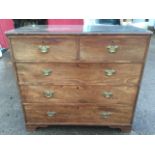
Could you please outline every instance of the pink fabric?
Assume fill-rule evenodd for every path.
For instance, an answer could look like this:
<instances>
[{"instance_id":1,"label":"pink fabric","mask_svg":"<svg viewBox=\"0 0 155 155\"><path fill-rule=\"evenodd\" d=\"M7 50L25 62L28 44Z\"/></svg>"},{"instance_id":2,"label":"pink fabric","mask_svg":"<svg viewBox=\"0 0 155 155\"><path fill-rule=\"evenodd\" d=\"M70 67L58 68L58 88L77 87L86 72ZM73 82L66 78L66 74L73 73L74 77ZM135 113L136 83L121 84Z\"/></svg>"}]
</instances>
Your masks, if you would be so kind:
<instances>
[{"instance_id":1,"label":"pink fabric","mask_svg":"<svg viewBox=\"0 0 155 155\"><path fill-rule=\"evenodd\" d=\"M11 29L14 29L14 24L12 19L0 19L0 45L4 48L8 48L9 47L8 42L8 40L5 34L5 32Z\"/></svg>"},{"instance_id":2,"label":"pink fabric","mask_svg":"<svg viewBox=\"0 0 155 155\"><path fill-rule=\"evenodd\" d=\"M48 25L83 25L84 23L83 19L48 19Z\"/></svg>"}]
</instances>

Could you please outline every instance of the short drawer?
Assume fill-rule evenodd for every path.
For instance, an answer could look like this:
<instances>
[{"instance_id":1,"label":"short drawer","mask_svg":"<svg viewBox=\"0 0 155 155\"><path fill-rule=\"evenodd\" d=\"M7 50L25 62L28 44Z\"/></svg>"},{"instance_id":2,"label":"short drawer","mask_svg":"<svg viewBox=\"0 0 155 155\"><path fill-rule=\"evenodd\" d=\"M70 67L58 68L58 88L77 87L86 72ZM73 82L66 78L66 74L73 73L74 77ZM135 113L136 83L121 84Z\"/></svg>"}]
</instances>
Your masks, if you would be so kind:
<instances>
[{"instance_id":1,"label":"short drawer","mask_svg":"<svg viewBox=\"0 0 155 155\"><path fill-rule=\"evenodd\" d=\"M106 125L111 124L109 125L125 123L123 124L129 124L131 123L132 115L132 107L125 106L121 106L119 105L116 107L110 105L100 106L53 106L49 106L43 105L45 106L25 106L26 122L26 123L33 124L45 124L47 123L48 125L53 124L58 124L56 125L65 124L73 124L73 125L77 124L81 124L88 125L86 124L95 125Z\"/></svg>"},{"instance_id":2,"label":"short drawer","mask_svg":"<svg viewBox=\"0 0 155 155\"><path fill-rule=\"evenodd\" d=\"M63 61L67 62L72 61L76 59L76 55L77 49L76 39L73 37L68 38L68 37L59 38L47 37L49 38L33 37L21 37L17 38L15 38L11 40L12 47L14 55L15 60L18 61L23 61L42 62L52 62Z\"/></svg>"},{"instance_id":3,"label":"short drawer","mask_svg":"<svg viewBox=\"0 0 155 155\"><path fill-rule=\"evenodd\" d=\"M139 81L142 64L82 64L53 63L16 63L19 82L20 84L29 83L49 83L57 85L81 85L85 84L92 85L118 85L122 84L131 85L138 85Z\"/></svg>"},{"instance_id":4,"label":"short drawer","mask_svg":"<svg viewBox=\"0 0 155 155\"><path fill-rule=\"evenodd\" d=\"M91 62L142 62L144 58L146 48L147 44L148 36L88 36L84 36L80 38L80 58L82 61Z\"/></svg>"},{"instance_id":5,"label":"short drawer","mask_svg":"<svg viewBox=\"0 0 155 155\"><path fill-rule=\"evenodd\" d=\"M66 103L64 104L73 103L77 104L80 103L94 103L94 105L99 104L104 105L105 103L114 104L121 104L132 105L135 103L135 99L137 92L137 87L117 86L81 86L83 85L75 86L76 85L70 86L52 86L54 85L48 86L44 85L40 86L21 85L20 88L23 100L23 102L33 102L43 104L46 102L50 102L52 104L51 105L55 103L59 104L60 103Z\"/></svg>"}]
</instances>

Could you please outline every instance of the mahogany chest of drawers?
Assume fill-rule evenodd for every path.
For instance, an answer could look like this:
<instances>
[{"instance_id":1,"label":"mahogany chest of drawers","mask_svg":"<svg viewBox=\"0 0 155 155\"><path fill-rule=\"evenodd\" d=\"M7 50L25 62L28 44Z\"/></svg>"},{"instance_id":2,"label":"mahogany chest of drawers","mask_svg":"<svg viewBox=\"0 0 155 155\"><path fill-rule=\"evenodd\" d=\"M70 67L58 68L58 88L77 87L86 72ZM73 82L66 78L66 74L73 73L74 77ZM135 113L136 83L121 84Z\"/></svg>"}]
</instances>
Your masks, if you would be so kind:
<instances>
[{"instance_id":1,"label":"mahogany chest of drawers","mask_svg":"<svg viewBox=\"0 0 155 155\"><path fill-rule=\"evenodd\" d=\"M64 26L37 26L33 27L29 26L9 31L7 34L10 41L10 45L12 56L12 60L15 68L25 118L26 126L28 130L34 130L38 127L45 127L51 125L96 125L107 126L115 128L119 128L124 131L130 131L132 124L133 117L141 79L147 52L151 34L149 31L129 26L86 26L72 25Z\"/></svg>"}]
</instances>

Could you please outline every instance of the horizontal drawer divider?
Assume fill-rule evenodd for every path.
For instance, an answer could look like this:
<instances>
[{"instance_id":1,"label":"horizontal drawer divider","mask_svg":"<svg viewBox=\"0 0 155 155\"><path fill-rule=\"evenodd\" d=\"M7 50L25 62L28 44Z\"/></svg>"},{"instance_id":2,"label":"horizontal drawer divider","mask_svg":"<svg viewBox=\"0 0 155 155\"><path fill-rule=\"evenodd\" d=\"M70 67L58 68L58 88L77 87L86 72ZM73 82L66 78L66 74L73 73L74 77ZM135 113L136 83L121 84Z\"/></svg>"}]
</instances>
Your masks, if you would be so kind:
<instances>
[{"instance_id":1,"label":"horizontal drawer divider","mask_svg":"<svg viewBox=\"0 0 155 155\"><path fill-rule=\"evenodd\" d=\"M18 82L19 85L27 85L25 86L31 85L29 86L33 85L31 86L45 85L46 86L50 84L50 86L122 86L133 87L138 87L141 85L139 84L132 84L134 85L130 84L132 85L128 84L129 85L125 84L117 84L119 85L115 84L111 84L111 85L109 83L107 84L77 84L79 85L73 84L55 84L48 82L43 82L45 83L41 82L35 82L37 83L32 82L34 83L28 82Z\"/></svg>"},{"instance_id":2,"label":"horizontal drawer divider","mask_svg":"<svg viewBox=\"0 0 155 155\"><path fill-rule=\"evenodd\" d=\"M129 61L131 62L127 61L123 62L111 61L104 62L94 61L95 62L91 61L89 62L79 61L75 61L77 60L68 62L58 61L54 61L56 62L50 61L19 61L13 60L14 63L60 63L73 64L71 63L75 64L73 63L86 64L107 64L111 63L118 64L142 64L145 62L143 61Z\"/></svg>"},{"instance_id":3,"label":"horizontal drawer divider","mask_svg":"<svg viewBox=\"0 0 155 155\"><path fill-rule=\"evenodd\" d=\"M100 124L102 123L95 123L97 124L93 123L84 123L80 122L82 123L72 122L73 123L67 122L60 123L62 122L60 122L56 123L58 122L48 123L43 123L45 122L41 123L43 122L39 123L34 123L26 122L26 125L41 125L39 126L44 125L48 125L46 126L55 125L69 125L67 126L72 125L76 125L74 126L78 125L76 126L81 125L86 126L84 125L92 126L96 125L97 126L104 126L108 125L112 127L112 126L116 127L114 126L127 126L132 125L130 123L126 124L127 123L106 123Z\"/></svg>"},{"instance_id":4,"label":"horizontal drawer divider","mask_svg":"<svg viewBox=\"0 0 155 155\"><path fill-rule=\"evenodd\" d=\"M88 102L90 103L79 103L81 102L75 103L77 102L73 103L75 102L61 103L49 101L47 102L46 103L41 101L40 102L36 101L38 102L32 101L34 102L23 102L22 104L25 106L29 105L30 106L46 106L44 105L49 106L54 106L52 105L57 106L62 106L62 105L67 107L68 106L74 106L72 107L77 106L81 106L79 107L83 106L87 106L100 107L107 106L111 103L106 103L100 102L92 103ZM117 109L117 106L130 107L134 106L131 104L131 105L127 103L128 104L122 103L115 103Z\"/></svg>"}]
</instances>

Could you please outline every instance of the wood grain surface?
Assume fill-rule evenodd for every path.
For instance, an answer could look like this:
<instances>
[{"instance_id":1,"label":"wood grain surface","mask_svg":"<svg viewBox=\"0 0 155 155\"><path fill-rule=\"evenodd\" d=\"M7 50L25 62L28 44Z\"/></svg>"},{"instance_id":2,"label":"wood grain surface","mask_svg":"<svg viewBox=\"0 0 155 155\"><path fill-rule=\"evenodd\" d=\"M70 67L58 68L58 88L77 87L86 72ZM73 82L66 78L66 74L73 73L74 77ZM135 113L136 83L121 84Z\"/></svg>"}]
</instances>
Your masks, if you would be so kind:
<instances>
[{"instance_id":1,"label":"wood grain surface","mask_svg":"<svg viewBox=\"0 0 155 155\"><path fill-rule=\"evenodd\" d=\"M118 106L108 104L103 106L55 106L46 106L46 104L43 106L25 106L26 115L27 121L26 119L26 123L37 124L37 123L50 125L51 124L84 124L101 125L120 124L130 124L131 120L132 112L132 107L118 105ZM102 115L103 112L107 112L111 114L106 118L105 119ZM48 116L49 111L50 112L54 112L55 113L52 117Z\"/></svg>"},{"instance_id":2,"label":"wood grain surface","mask_svg":"<svg viewBox=\"0 0 155 155\"><path fill-rule=\"evenodd\" d=\"M44 84L49 83L55 85L108 85L138 85L139 81L142 64L83 64L75 63L71 64L61 63L38 63L40 64L32 63L16 63L17 68L17 72L19 79L19 83L22 84ZM106 72L105 74L106 69L113 69L117 72L112 75L107 77ZM43 75L45 69L49 69L51 70L51 74L47 76Z\"/></svg>"},{"instance_id":3,"label":"wood grain surface","mask_svg":"<svg viewBox=\"0 0 155 155\"><path fill-rule=\"evenodd\" d=\"M64 61L66 62L75 60L77 55L77 45L76 40L74 37L68 38L40 38L42 37L38 38L34 37L30 38L20 37L22 38L18 38L12 39L12 45L14 53L15 61L27 61L40 62L45 61L49 62L56 61ZM49 46L49 49L47 53L41 53L39 46Z\"/></svg>"},{"instance_id":4,"label":"wood grain surface","mask_svg":"<svg viewBox=\"0 0 155 155\"><path fill-rule=\"evenodd\" d=\"M100 104L103 105L108 102L110 106L111 103L120 104L124 104L133 106L135 97L136 97L137 91L137 87L131 87L123 86L119 87L115 86L83 86L85 85L77 86L63 86L65 85L59 86L48 85L46 86L34 86L30 85L26 86L22 85L20 86L23 100L23 102L36 102L41 104L45 104L47 102L51 102L51 105L55 103L65 103L63 104L74 103L76 104L81 103L94 103L94 105ZM53 92L54 92L54 96L49 98L44 96L44 91L48 91L46 90ZM112 92L112 94L113 94L111 98L107 98L103 96L103 92L104 94L106 92Z\"/></svg>"},{"instance_id":5,"label":"wood grain surface","mask_svg":"<svg viewBox=\"0 0 155 155\"><path fill-rule=\"evenodd\" d=\"M82 61L93 62L143 62L145 52L145 48L147 44L147 42L148 36L143 37L139 36L98 36L94 37L88 36L90 37L85 36L87 37L81 37L80 42L80 57ZM118 49L116 53L109 53L107 47L107 46L111 45L115 45L119 46Z\"/></svg>"}]
</instances>

